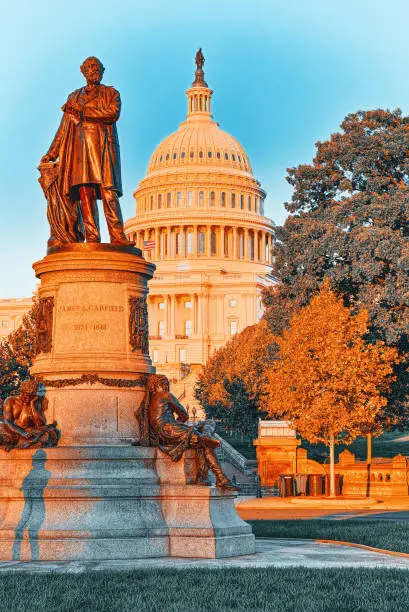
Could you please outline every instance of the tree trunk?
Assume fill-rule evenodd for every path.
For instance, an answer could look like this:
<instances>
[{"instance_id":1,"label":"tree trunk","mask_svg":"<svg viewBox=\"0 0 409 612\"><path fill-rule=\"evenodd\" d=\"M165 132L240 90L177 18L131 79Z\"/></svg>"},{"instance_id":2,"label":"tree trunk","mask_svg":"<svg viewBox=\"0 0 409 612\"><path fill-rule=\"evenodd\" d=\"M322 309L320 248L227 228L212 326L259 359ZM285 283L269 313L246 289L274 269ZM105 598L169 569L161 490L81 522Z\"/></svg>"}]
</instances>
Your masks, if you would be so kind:
<instances>
[{"instance_id":1,"label":"tree trunk","mask_svg":"<svg viewBox=\"0 0 409 612\"><path fill-rule=\"evenodd\" d=\"M367 464L371 464L372 462L372 434L367 434Z\"/></svg>"},{"instance_id":2,"label":"tree trunk","mask_svg":"<svg viewBox=\"0 0 409 612\"><path fill-rule=\"evenodd\" d=\"M335 497L335 460L334 445L335 447L334 439L334 435L330 434L330 445L329 443L330 451L330 497Z\"/></svg>"}]
</instances>

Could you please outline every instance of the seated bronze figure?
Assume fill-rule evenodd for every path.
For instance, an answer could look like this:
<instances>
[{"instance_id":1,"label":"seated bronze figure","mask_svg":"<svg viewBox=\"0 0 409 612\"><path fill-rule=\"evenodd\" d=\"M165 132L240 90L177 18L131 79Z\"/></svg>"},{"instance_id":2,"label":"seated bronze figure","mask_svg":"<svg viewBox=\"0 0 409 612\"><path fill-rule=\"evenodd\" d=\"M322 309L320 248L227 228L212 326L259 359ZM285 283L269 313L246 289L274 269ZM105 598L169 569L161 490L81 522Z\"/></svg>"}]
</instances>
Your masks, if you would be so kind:
<instances>
[{"instance_id":1,"label":"seated bronze figure","mask_svg":"<svg viewBox=\"0 0 409 612\"><path fill-rule=\"evenodd\" d=\"M237 489L230 482L222 470L218 462L213 449L220 445L220 441L214 437L214 421L202 421L192 426L187 424L189 416L185 408L169 390L169 380L163 375L153 375L149 377L148 387L147 415L149 426L149 440L151 445L156 446L165 453L175 462L179 461L187 449L196 449L197 475L195 484L206 485L209 470L215 474L217 487L233 490Z\"/></svg>"},{"instance_id":2,"label":"seated bronze figure","mask_svg":"<svg viewBox=\"0 0 409 612\"><path fill-rule=\"evenodd\" d=\"M47 424L46 413L48 402L45 396L45 389L43 385L34 380L25 380L20 387L20 395L11 396L6 399L3 406L3 414L0 420L0 447L7 451L17 448L22 449L37 447L49 447L57 445L59 438L59 432L56 427L58 423Z\"/></svg>"}]
</instances>

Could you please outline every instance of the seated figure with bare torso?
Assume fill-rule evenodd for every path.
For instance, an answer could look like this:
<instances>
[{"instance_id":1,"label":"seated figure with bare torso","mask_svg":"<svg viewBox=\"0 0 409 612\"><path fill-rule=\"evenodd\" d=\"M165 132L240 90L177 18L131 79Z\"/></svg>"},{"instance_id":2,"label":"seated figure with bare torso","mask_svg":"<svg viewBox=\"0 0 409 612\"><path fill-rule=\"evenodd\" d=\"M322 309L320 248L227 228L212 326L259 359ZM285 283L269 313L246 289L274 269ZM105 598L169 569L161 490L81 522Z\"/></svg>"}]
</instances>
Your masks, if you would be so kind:
<instances>
[{"instance_id":1,"label":"seated figure with bare torso","mask_svg":"<svg viewBox=\"0 0 409 612\"><path fill-rule=\"evenodd\" d=\"M236 488L230 482L222 470L218 462L213 449L220 445L220 441L214 437L214 425L212 421L202 421L193 426L187 424L189 416L185 408L169 390L169 382L165 376L153 375L149 379L148 388L149 398L147 407L149 427L149 435L151 444L158 447L176 462L180 460L187 449L195 449L197 459L197 475L195 484L207 484L207 477L209 469L216 475L216 487L235 490Z\"/></svg>"},{"instance_id":2,"label":"seated figure with bare torso","mask_svg":"<svg viewBox=\"0 0 409 612\"><path fill-rule=\"evenodd\" d=\"M11 396L6 399L3 406L3 415L0 419L0 446L9 451L15 448L23 449L35 447L48 447L57 445L59 438L59 432L56 427L57 423L47 424L46 411L48 402L45 396L45 389L43 385L34 380L25 380L20 387L20 395Z\"/></svg>"}]
</instances>

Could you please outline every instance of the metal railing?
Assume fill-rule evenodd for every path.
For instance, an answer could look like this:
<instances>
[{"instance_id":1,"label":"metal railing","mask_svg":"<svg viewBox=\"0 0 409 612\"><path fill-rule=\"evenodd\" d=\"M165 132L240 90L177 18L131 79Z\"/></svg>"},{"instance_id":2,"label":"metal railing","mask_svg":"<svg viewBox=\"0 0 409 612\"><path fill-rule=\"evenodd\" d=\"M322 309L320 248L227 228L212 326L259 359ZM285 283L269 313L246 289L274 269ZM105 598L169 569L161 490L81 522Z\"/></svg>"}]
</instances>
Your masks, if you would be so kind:
<instances>
[{"instance_id":1,"label":"metal railing","mask_svg":"<svg viewBox=\"0 0 409 612\"><path fill-rule=\"evenodd\" d=\"M220 458L223 461L227 460L230 463L240 471L247 476L253 473L253 468L250 464L254 464L254 461L250 461L239 452L232 446L223 438L217 434L214 434L217 439L220 440L221 444L217 451Z\"/></svg>"}]
</instances>

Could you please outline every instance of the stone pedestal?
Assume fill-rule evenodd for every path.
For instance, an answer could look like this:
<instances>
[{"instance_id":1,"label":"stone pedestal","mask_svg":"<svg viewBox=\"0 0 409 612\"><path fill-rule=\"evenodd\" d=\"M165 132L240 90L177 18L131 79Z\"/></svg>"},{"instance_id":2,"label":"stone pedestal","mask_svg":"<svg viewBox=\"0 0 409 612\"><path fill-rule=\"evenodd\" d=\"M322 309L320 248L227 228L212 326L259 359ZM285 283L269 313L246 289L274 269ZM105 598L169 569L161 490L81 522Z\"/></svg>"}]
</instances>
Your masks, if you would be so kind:
<instances>
[{"instance_id":1,"label":"stone pedestal","mask_svg":"<svg viewBox=\"0 0 409 612\"><path fill-rule=\"evenodd\" d=\"M84 244L71 245L55 251L33 265L36 275L41 281L39 292L40 304L49 304L50 321L41 321L47 337L39 343L42 350L36 358L31 373L45 383L49 404L48 420L57 420L61 433L60 445L129 443L136 435L134 414L144 395L146 373L154 372L148 352L148 325L146 304L147 282L152 277L155 266L144 259L139 249L101 244Z\"/></svg>"},{"instance_id":2,"label":"stone pedestal","mask_svg":"<svg viewBox=\"0 0 409 612\"><path fill-rule=\"evenodd\" d=\"M194 476L194 451L188 451L186 458L177 464L171 464L169 458L157 449L128 446L78 446L0 453L0 560L41 560L48 561L129 559L176 556L185 557L218 558L254 553L255 548L250 526L240 519L234 508L234 494L218 489L187 484Z\"/></svg>"},{"instance_id":3,"label":"stone pedestal","mask_svg":"<svg viewBox=\"0 0 409 612\"><path fill-rule=\"evenodd\" d=\"M235 494L218 489L193 485L196 465L194 451L188 451L180 462L174 463L158 449L134 446L139 435L136 417L145 394L147 375L154 372L148 353L148 326L146 305L147 281L152 277L154 266L143 259L138 248L103 245L76 244L51 253L33 266L41 284L39 292L40 314L37 323L37 344L40 351L30 372L44 382L49 403L48 422L56 420L61 433L60 445L56 448L0 451L0 560L101 560L175 556L213 558L254 553L255 545L251 528L238 517L234 507Z\"/></svg>"}]
</instances>

